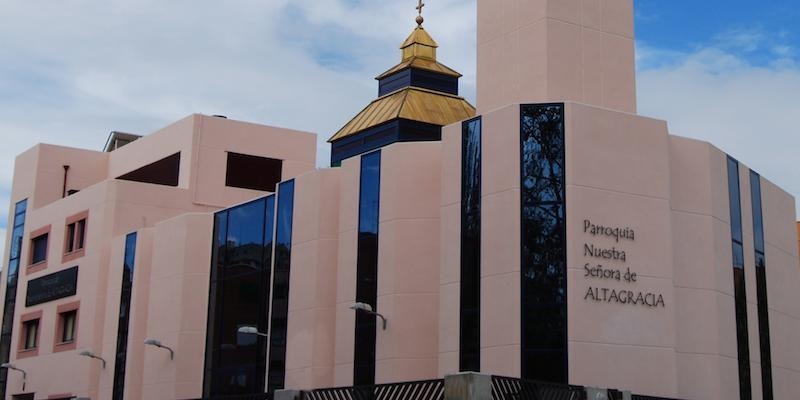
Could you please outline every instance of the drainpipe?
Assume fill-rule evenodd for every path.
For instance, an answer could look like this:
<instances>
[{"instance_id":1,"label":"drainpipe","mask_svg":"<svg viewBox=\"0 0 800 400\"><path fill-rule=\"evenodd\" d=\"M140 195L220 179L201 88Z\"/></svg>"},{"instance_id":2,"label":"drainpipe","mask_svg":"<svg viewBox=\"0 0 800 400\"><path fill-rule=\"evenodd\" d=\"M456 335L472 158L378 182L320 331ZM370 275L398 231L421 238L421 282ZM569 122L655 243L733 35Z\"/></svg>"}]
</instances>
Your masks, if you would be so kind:
<instances>
[{"instance_id":1,"label":"drainpipe","mask_svg":"<svg viewBox=\"0 0 800 400\"><path fill-rule=\"evenodd\" d=\"M68 171L71 167L68 165L63 165L64 172L63 181L62 198L65 198L67 194L67 183Z\"/></svg>"}]
</instances>

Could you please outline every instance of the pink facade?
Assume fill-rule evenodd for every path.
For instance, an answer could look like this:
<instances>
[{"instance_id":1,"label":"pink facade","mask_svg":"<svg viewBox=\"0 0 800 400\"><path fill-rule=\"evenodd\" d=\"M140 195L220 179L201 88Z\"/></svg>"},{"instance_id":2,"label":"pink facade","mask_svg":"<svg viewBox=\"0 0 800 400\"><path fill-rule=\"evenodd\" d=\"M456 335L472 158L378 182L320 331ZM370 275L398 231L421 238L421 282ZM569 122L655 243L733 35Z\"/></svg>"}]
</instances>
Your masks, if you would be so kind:
<instances>
[{"instance_id":1,"label":"pink facade","mask_svg":"<svg viewBox=\"0 0 800 400\"><path fill-rule=\"evenodd\" d=\"M202 389L202 366L205 343L211 220L209 212L259 196L264 192L225 186L226 151L283 159L283 179L314 168L316 138L310 134L195 114L117 150L107 153L40 144L16 158L11 214L17 201L28 200L19 272L14 333L11 342L10 362L27 372L28 378L23 392L21 375L11 371L6 394L35 393L38 399L55 395L111 398L117 333L125 234L137 231L138 241L132 299L126 377L126 398L187 398L199 396ZM27 282L78 265L77 294L25 308ZM114 179L178 151L181 155L178 185L174 187ZM85 217L85 244L82 250L65 254L67 227L75 217ZM39 335L35 350L21 350L21 318L38 313ZM59 328L58 318L66 306L78 310L74 340L62 344L56 335ZM45 229L49 233L46 261L32 265L30 241ZM175 360L170 360L167 353L143 344L145 337L156 338L176 350ZM76 354L87 349L106 360L106 369L99 362ZM69 165L66 189L79 191L62 199L65 165ZM2 298L7 294L4 274Z\"/></svg>"},{"instance_id":2,"label":"pink facade","mask_svg":"<svg viewBox=\"0 0 800 400\"><path fill-rule=\"evenodd\" d=\"M465 269L479 265L478 373L539 380L548 365L529 365L548 350L565 356L552 364L566 372L562 383L629 390L640 394L687 399L734 399L746 389L739 360L748 359L751 397L762 399L763 339L770 343L772 392L775 399L792 399L800 392L800 306L796 294L800 285L800 223L796 222L794 198L709 143L670 135L666 122L636 115L632 0L551 0L478 2L478 108L480 127L477 201L480 205L478 258L465 261L465 210L469 160L467 120L441 127L441 141L400 141L345 158L339 167L315 169L315 135L195 114L109 153L39 144L17 158L11 204L28 199L9 361L28 374L25 390L18 372L9 370L6 396L33 392L37 398L113 398L127 234L137 233L130 302L124 399L188 399L214 396L213 390L245 390L256 370L267 387L305 390L324 387L434 379L465 370L464 298L475 294L466 289ZM292 184L291 211L256 225L270 256L242 262L235 267L261 269L271 283L268 294L250 301L263 305L257 319L269 320L263 344L270 358L286 349L283 360L220 367L222 379L213 374L212 355L239 345L228 341L214 349L215 309L228 296L252 296L251 292L215 293L214 271L227 268L220 259L242 240L234 228L219 237L221 215L274 192L229 186L231 160L236 154L281 160L280 182ZM544 274L529 265L532 245L528 194L543 176L562 192L536 200L560 212L563 252ZM537 175L527 171L536 148L521 138L532 123L524 109L545 103L560 111L561 164ZM562 277L548 301L566 307L551 331L558 337L532 350L529 283L548 273ZM30 281L78 266L77 293L25 307ZM119 179L180 153L173 186ZM385 330L377 318L373 336L363 334L363 309L352 308L373 283L372 308L388 321ZM64 342L62 317L76 312L74 339ZM737 293L735 245L741 246L744 292ZM70 226L84 220L85 244L67 248L74 240ZM38 340L31 348L23 333L38 319ZM48 234L44 260L38 261L34 239ZM146 344L145 339L155 339L175 353ZM288 261L279 279L277 256ZM375 350L365 366L361 350ZM107 363L79 355L86 349ZM247 177L269 175L264 170L249 171ZM280 210L283 185L272 210ZM759 192L762 216L754 215ZM746 324L747 341L736 327ZM0 297L6 299L6 271ZM378 153L378 165L366 163ZM738 177L729 175L734 162ZM63 189L79 191L64 197ZM283 230L290 237L274 239Z\"/></svg>"}]
</instances>

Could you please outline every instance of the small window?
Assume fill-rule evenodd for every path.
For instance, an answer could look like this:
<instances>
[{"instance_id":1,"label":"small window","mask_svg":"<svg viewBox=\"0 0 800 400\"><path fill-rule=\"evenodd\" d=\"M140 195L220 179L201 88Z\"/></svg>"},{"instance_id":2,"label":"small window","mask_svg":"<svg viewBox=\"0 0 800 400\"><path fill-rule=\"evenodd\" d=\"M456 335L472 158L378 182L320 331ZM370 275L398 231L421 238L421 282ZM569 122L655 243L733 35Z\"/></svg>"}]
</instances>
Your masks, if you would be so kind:
<instances>
[{"instance_id":1,"label":"small window","mask_svg":"<svg viewBox=\"0 0 800 400\"><path fill-rule=\"evenodd\" d=\"M31 244L31 264L37 264L46 261L47 257L48 237L49 235L46 233L32 239Z\"/></svg>"},{"instance_id":2,"label":"small window","mask_svg":"<svg viewBox=\"0 0 800 400\"><path fill-rule=\"evenodd\" d=\"M77 310L72 310L60 314L60 322L61 338L60 336L61 343L66 343L71 342L75 340L76 325L77 317Z\"/></svg>"},{"instance_id":3,"label":"small window","mask_svg":"<svg viewBox=\"0 0 800 400\"><path fill-rule=\"evenodd\" d=\"M66 246L65 253L71 253L80 250L84 248L85 239L85 235L86 219L81 219L81 220L71 223L67 225L67 231Z\"/></svg>"},{"instance_id":4,"label":"small window","mask_svg":"<svg viewBox=\"0 0 800 400\"><path fill-rule=\"evenodd\" d=\"M34 319L23 322L24 335L23 350L31 350L37 348L38 343L39 323L39 319Z\"/></svg>"}]
</instances>

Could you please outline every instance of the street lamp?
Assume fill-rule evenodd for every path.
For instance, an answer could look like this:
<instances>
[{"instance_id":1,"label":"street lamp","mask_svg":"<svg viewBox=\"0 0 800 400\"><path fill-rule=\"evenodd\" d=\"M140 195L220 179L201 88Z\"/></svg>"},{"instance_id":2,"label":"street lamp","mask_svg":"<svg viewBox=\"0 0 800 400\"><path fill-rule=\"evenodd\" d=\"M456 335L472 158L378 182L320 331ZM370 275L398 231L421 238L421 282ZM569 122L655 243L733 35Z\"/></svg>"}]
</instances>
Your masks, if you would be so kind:
<instances>
[{"instance_id":1,"label":"street lamp","mask_svg":"<svg viewBox=\"0 0 800 400\"><path fill-rule=\"evenodd\" d=\"M106 367L106 362L103 358L98 356L91 351L89 350L83 350L78 353L79 356L89 357L89 358L101 360L103 369L107 368Z\"/></svg>"},{"instance_id":2,"label":"street lamp","mask_svg":"<svg viewBox=\"0 0 800 400\"><path fill-rule=\"evenodd\" d=\"M169 347L162 344L159 340L150 338L148 338L144 340L144 344L154 346L160 348L167 349L170 353L170 359L174 361L174 350Z\"/></svg>"},{"instance_id":3,"label":"street lamp","mask_svg":"<svg viewBox=\"0 0 800 400\"><path fill-rule=\"evenodd\" d=\"M4 369L14 370L22 372L23 376L23 381L22 390L25 391L26 379L27 375L26 371L23 370L14 366L13 364L9 363L2 363L1 365L0 363L0 368L6 368Z\"/></svg>"},{"instance_id":4,"label":"street lamp","mask_svg":"<svg viewBox=\"0 0 800 400\"><path fill-rule=\"evenodd\" d=\"M358 310L363 311L369 314L374 315L382 319L382 329L386 331L387 325L387 319L381 314L373 311L373 307L369 304L361 302L355 302L348 308L358 311Z\"/></svg>"},{"instance_id":5,"label":"street lamp","mask_svg":"<svg viewBox=\"0 0 800 400\"><path fill-rule=\"evenodd\" d=\"M257 327L253 326L242 326L238 328L237 332L243 334L251 334L263 337L268 337L268 334L263 333L258 331Z\"/></svg>"}]
</instances>

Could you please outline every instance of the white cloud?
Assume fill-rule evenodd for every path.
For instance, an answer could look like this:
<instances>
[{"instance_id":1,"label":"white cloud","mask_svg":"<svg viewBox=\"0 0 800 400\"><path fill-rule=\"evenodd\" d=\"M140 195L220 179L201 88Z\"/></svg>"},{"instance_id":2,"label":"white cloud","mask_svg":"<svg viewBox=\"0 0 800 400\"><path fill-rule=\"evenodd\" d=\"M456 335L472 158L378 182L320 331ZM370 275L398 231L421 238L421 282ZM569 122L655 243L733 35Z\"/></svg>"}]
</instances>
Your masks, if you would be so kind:
<instances>
[{"instance_id":1,"label":"white cloud","mask_svg":"<svg viewBox=\"0 0 800 400\"><path fill-rule=\"evenodd\" d=\"M10 191L14 156L39 142L100 149L111 129L146 134L193 112L228 115L232 118L320 133L319 165L324 165L330 155L324 141L378 94L374 77L399 61L399 45L414 26L414 4L387 0L233 0L226 2L178 0L171 1L75 0L48 3L47 8L31 0L8 0L0 14L0 139L0 193ZM640 114L667 119L673 133L711 141L791 192L800 195L800 170L793 165L800 135L794 134L792 117L800 114L796 95L800 90L800 73L793 44L786 37L754 29L729 31L708 39L711 44L688 54L641 44L638 49ZM475 0L438 0L425 7L426 27L440 45L439 60L462 72L461 91L472 102L475 97ZM753 55L771 59L752 62Z\"/></svg>"},{"instance_id":2,"label":"white cloud","mask_svg":"<svg viewBox=\"0 0 800 400\"><path fill-rule=\"evenodd\" d=\"M639 110L641 114L668 120L671 133L709 141L794 195L800 194L800 170L796 165L796 151L800 146L800 136L796 131L795 117L800 114L800 102L796 99L800 90L800 70L794 62L784 65L757 66L745 59L720 49L711 47L677 57L673 62L660 67L640 70L638 78Z\"/></svg>"}]
</instances>

